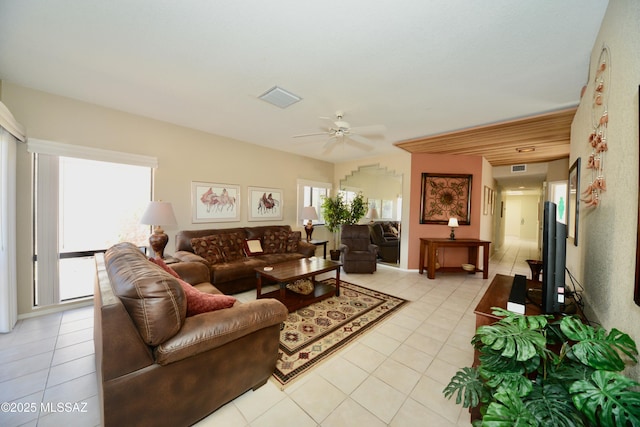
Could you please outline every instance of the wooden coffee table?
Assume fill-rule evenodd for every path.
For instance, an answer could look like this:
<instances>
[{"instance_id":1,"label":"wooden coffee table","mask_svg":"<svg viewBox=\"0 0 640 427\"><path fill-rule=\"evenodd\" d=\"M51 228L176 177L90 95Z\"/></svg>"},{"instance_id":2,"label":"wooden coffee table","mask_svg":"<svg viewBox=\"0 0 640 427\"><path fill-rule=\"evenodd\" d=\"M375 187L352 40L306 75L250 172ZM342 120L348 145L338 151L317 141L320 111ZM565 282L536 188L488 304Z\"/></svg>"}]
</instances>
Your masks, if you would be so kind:
<instances>
[{"instance_id":1,"label":"wooden coffee table","mask_svg":"<svg viewBox=\"0 0 640 427\"><path fill-rule=\"evenodd\" d=\"M313 257L293 261L289 261L272 265L270 270L265 270L265 267L255 268L257 281L257 298L274 298L282 302L288 309L291 312L334 295L340 295L340 268L342 264L339 262ZM286 288L286 284L309 277L314 285L314 291L307 295L296 293ZM336 270L336 285L334 286L315 281L315 276L322 273L331 272L329 271ZM279 289L265 294L261 294L262 288L262 279L265 278L279 283Z\"/></svg>"}]
</instances>

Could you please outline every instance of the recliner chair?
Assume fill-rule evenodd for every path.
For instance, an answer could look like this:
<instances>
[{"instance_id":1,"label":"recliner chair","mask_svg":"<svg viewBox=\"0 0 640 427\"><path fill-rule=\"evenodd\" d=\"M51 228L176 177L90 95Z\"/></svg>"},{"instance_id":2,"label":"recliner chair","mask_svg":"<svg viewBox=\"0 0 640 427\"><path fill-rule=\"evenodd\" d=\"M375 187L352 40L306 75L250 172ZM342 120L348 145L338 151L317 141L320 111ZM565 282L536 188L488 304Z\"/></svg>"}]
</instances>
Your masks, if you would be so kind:
<instances>
[{"instance_id":1,"label":"recliner chair","mask_svg":"<svg viewBox=\"0 0 640 427\"><path fill-rule=\"evenodd\" d=\"M372 273L376 271L377 265L376 263L377 259L378 246L371 243L368 225L343 225L341 231L340 259L343 265L343 270L347 273Z\"/></svg>"}]
</instances>

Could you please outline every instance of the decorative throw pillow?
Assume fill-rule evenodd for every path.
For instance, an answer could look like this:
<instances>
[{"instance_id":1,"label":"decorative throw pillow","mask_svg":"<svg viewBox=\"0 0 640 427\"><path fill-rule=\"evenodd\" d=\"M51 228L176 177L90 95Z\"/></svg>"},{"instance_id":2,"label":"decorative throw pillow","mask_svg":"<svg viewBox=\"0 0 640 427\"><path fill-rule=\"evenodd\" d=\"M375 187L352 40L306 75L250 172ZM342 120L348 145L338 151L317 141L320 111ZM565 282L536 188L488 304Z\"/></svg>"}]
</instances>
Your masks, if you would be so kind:
<instances>
[{"instance_id":1,"label":"decorative throw pillow","mask_svg":"<svg viewBox=\"0 0 640 427\"><path fill-rule=\"evenodd\" d=\"M253 256L259 255L264 253L261 243L260 239L246 239L244 242L244 252L248 257Z\"/></svg>"},{"instance_id":2,"label":"decorative throw pillow","mask_svg":"<svg viewBox=\"0 0 640 427\"><path fill-rule=\"evenodd\" d=\"M198 238L191 238L191 244L195 254L200 256L206 260L211 265L220 263L224 263L224 257L222 252L218 243L218 235L211 235Z\"/></svg>"},{"instance_id":3,"label":"decorative throw pillow","mask_svg":"<svg viewBox=\"0 0 640 427\"><path fill-rule=\"evenodd\" d=\"M188 283L178 278L179 283L181 284L187 299L187 311L186 316L188 317L203 313L219 310L232 307L236 301L234 297L222 294L211 294L200 291Z\"/></svg>"},{"instance_id":4,"label":"decorative throw pillow","mask_svg":"<svg viewBox=\"0 0 640 427\"><path fill-rule=\"evenodd\" d=\"M244 241L244 236L242 236L238 233L223 233L217 235L218 239L218 244L223 255L225 260L227 262L242 258L244 258L244 253L243 249Z\"/></svg>"},{"instance_id":5,"label":"decorative throw pillow","mask_svg":"<svg viewBox=\"0 0 640 427\"><path fill-rule=\"evenodd\" d=\"M284 253L286 249L287 243L289 236L289 231L285 230L277 229L276 230L266 229L263 238L263 245L264 253L269 254L280 253Z\"/></svg>"},{"instance_id":6,"label":"decorative throw pillow","mask_svg":"<svg viewBox=\"0 0 640 427\"><path fill-rule=\"evenodd\" d=\"M157 257L155 258L149 258L150 261L159 266L168 273L172 275L174 277L178 279L181 279L177 272L167 265L162 258Z\"/></svg>"},{"instance_id":7,"label":"decorative throw pillow","mask_svg":"<svg viewBox=\"0 0 640 427\"><path fill-rule=\"evenodd\" d=\"M300 243L301 237L301 232L299 231L295 231L288 234L288 238L287 240L285 252L290 253L294 253L298 251L299 241Z\"/></svg>"},{"instance_id":8,"label":"decorative throw pillow","mask_svg":"<svg viewBox=\"0 0 640 427\"><path fill-rule=\"evenodd\" d=\"M234 297L221 294L211 294L202 292L180 278L179 275L160 258L150 258L150 261L159 266L178 280L184 291L187 301L187 310L186 315L187 317L207 312L228 308L233 306L236 300Z\"/></svg>"}]
</instances>

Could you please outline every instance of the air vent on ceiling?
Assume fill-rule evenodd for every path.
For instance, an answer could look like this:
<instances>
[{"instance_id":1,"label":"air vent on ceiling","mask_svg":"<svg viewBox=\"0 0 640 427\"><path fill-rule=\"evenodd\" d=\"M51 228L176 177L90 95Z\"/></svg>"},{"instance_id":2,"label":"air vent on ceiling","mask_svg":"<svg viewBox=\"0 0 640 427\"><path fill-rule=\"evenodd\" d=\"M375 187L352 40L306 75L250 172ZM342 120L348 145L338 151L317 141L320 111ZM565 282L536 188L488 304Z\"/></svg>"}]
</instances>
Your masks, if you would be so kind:
<instances>
[{"instance_id":1,"label":"air vent on ceiling","mask_svg":"<svg viewBox=\"0 0 640 427\"><path fill-rule=\"evenodd\" d=\"M300 101L302 98L295 95L277 86L275 86L259 96L259 98L276 106L283 109L295 103Z\"/></svg>"},{"instance_id":2,"label":"air vent on ceiling","mask_svg":"<svg viewBox=\"0 0 640 427\"><path fill-rule=\"evenodd\" d=\"M511 173L519 173L526 172L526 164L522 164L518 165L511 165Z\"/></svg>"}]
</instances>

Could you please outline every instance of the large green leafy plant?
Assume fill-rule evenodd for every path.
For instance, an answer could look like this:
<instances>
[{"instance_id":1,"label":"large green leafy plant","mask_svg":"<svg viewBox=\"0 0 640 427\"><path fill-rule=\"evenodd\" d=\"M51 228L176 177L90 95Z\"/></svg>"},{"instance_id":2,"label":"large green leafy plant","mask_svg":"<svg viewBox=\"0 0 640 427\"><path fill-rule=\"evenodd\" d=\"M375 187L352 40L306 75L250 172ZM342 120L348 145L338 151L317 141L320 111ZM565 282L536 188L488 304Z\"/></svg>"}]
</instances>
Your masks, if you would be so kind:
<instances>
[{"instance_id":1,"label":"large green leafy plant","mask_svg":"<svg viewBox=\"0 0 640 427\"><path fill-rule=\"evenodd\" d=\"M325 225L330 232L334 233L335 246L337 249L339 242L339 232L343 224L356 224L366 213L366 206L364 202L364 197L362 193L358 193L348 205L344 200L343 193L338 192L335 197L325 197L322 204L323 214Z\"/></svg>"},{"instance_id":2,"label":"large green leafy plant","mask_svg":"<svg viewBox=\"0 0 640 427\"><path fill-rule=\"evenodd\" d=\"M456 403L465 407L478 408L482 419L474 421L474 425L494 427L519 426L640 426L640 384L619 373L630 363L637 363L638 351L634 341L626 334L614 328L608 333L602 328L586 325L576 317L564 317L558 322L552 322L553 315L525 316L494 307L493 314L504 317L493 325L479 327L471 342L480 354L478 367L467 367L457 372L443 392L447 398L456 395Z\"/></svg>"}]
</instances>

